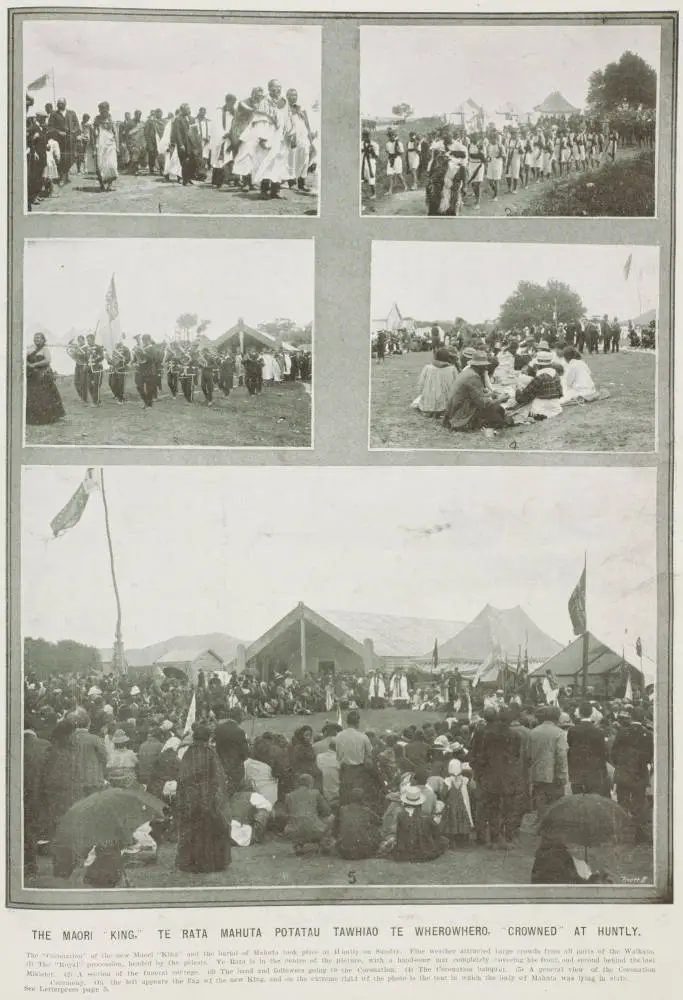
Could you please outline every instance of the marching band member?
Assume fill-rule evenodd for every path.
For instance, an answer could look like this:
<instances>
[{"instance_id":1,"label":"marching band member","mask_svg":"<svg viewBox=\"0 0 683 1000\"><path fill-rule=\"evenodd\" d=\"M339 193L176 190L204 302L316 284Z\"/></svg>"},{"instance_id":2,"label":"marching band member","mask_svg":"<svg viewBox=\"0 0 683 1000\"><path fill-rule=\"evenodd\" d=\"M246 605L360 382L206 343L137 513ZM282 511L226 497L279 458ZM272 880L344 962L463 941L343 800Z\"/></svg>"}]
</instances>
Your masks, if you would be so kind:
<instances>
[{"instance_id":1,"label":"marching band member","mask_svg":"<svg viewBox=\"0 0 683 1000\"><path fill-rule=\"evenodd\" d=\"M102 380L104 371L104 361L105 357L104 348L95 342L95 334L88 334L86 338L86 344L85 348L87 369L86 368L87 388L91 397L92 404L99 406L101 401L100 397Z\"/></svg>"},{"instance_id":2,"label":"marching band member","mask_svg":"<svg viewBox=\"0 0 683 1000\"><path fill-rule=\"evenodd\" d=\"M80 335L74 340L70 341L66 348L67 355L75 362L74 375L74 386L79 397L84 404L87 404L88 394L88 376L86 343L84 335Z\"/></svg>"},{"instance_id":3,"label":"marching band member","mask_svg":"<svg viewBox=\"0 0 683 1000\"><path fill-rule=\"evenodd\" d=\"M115 345L111 355L107 357L109 367L108 384L118 404L122 406L124 402L125 384L125 376L129 365L131 361L131 353L127 346L124 345L122 341L118 341Z\"/></svg>"},{"instance_id":4,"label":"marching band member","mask_svg":"<svg viewBox=\"0 0 683 1000\"><path fill-rule=\"evenodd\" d=\"M213 403L214 375L214 369L216 362L216 358L213 351L208 348L199 346L196 353L196 362L200 372L200 386L206 402L207 406L211 407Z\"/></svg>"},{"instance_id":5,"label":"marching band member","mask_svg":"<svg viewBox=\"0 0 683 1000\"><path fill-rule=\"evenodd\" d=\"M164 364L166 371L167 383L172 399L176 400L179 381L179 375L181 368L181 357L180 352L175 345L171 344L166 346L164 356Z\"/></svg>"},{"instance_id":6,"label":"marching band member","mask_svg":"<svg viewBox=\"0 0 683 1000\"><path fill-rule=\"evenodd\" d=\"M141 337L136 337L136 345L133 349L132 360L135 366L135 384L145 409L152 407L157 392L156 359L153 342L150 335L146 334Z\"/></svg>"},{"instance_id":7,"label":"marching band member","mask_svg":"<svg viewBox=\"0 0 683 1000\"><path fill-rule=\"evenodd\" d=\"M195 376L197 372L197 368L192 351L189 347L181 345L179 349L181 358L180 363L179 379L185 400L189 403L193 402Z\"/></svg>"}]
</instances>

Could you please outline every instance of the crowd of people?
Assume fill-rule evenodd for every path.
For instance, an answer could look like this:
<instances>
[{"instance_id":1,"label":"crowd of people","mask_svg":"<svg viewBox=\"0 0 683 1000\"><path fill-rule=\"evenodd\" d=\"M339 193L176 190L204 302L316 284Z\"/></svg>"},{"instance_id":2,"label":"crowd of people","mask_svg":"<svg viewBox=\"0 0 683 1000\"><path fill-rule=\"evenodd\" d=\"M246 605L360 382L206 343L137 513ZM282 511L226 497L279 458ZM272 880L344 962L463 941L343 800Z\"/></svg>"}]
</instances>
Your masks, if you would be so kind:
<instances>
[{"instance_id":1,"label":"crowd of people","mask_svg":"<svg viewBox=\"0 0 683 1000\"><path fill-rule=\"evenodd\" d=\"M145 118L140 110L124 113L123 121L114 120L108 101L100 102L96 116L85 113L79 118L64 99L45 104L43 111L37 111L33 96L26 96L26 132L29 210L70 182L74 173L96 175L101 193L109 192L121 173L155 175L186 186L202 181L218 189L225 185L248 191L258 188L263 199L282 198L283 187L307 194L316 175L318 160L317 135L294 87L287 90L285 97L281 83L273 78L266 88L256 86L243 101L229 93L210 117L202 106L194 114L185 102L173 113L153 108Z\"/></svg>"},{"instance_id":2,"label":"crowd of people","mask_svg":"<svg viewBox=\"0 0 683 1000\"><path fill-rule=\"evenodd\" d=\"M328 720L319 733L304 722L288 739L276 727L249 738L242 725L242 709L231 706L230 693L244 682L236 676L227 688L215 677L203 679L194 693L195 719L190 725L187 684L167 679L132 684L123 677L56 676L45 683L28 674L25 687L24 772L24 859L27 878L37 873L39 852L51 851L54 874L67 879L86 860L84 880L89 884L120 885L126 862L138 854L152 861L162 840L177 842L176 867L194 873L225 871L232 852L276 837L290 841L297 856L312 848L355 860L377 856L412 862L431 861L446 852L477 845L506 849L516 843L527 812L541 820L548 807L566 794L588 793L616 798L631 817L638 841L650 841L653 756L652 698L636 691L632 701L578 696L570 688L560 689L551 704L491 690L476 696L476 710L446 703L442 721L417 723L411 714L404 725L380 732L361 730L359 709L349 708L345 726ZM112 857L112 844L93 844L87 860L62 847L50 846L60 820L76 802L104 788L143 788L166 803L164 815L136 833L130 843L114 845L114 872L101 862ZM530 879L539 882L580 882L584 878L573 866L566 844L541 840ZM364 704L376 703L376 678L351 680ZM286 670L280 680L284 691L291 689ZM352 688L345 701L355 704Z\"/></svg>"},{"instance_id":3,"label":"crowd of people","mask_svg":"<svg viewBox=\"0 0 683 1000\"><path fill-rule=\"evenodd\" d=\"M369 201L376 198L380 167L384 171L387 196L424 186L428 216L458 215L467 200L475 210L481 209L482 193L487 191L494 203L502 193L513 196L523 189L549 180L597 169L615 160L623 140L614 124L583 119L568 120L544 117L535 125L506 125L499 130L493 127L478 130L458 129L446 125L425 135L410 131L407 142L402 141L395 126L388 128L382 145L369 129L363 130L361 148L361 176ZM654 147L655 119L644 115L634 135L639 147Z\"/></svg>"},{"instance_id":4,"label":"crowd of people","mask_svg":"<svg viewBox=\"0 0 683 1000\"><path fill-rule=\"evenodd\" d=\"M157 343L148 335L134 336L132 349L120 340L110 352L97 342L95 333L76 337L67 347L67 353L74 363L74 388L83 405L100 406L105 376L112 395L120 406L127 402L126 385L128 376L132 375L135 388L145 408L151 408L164 391L164 381L171 399L183 398L188 403L193 403L199 389L207 406L213 406L215 390L220 390L226 398L235 388L244 387L250 396L258 395L267 387L284 381L309 383L312 379L312 353L308 350L261 349L249 348L243 352L230 346L217 350L198 339L191 341L174 340ZM44 335L39 332L34 335L34 344L26 358L26 419L28 424L49 424L63 418L65 413L51 364L51 355Z\"/></svg>"},{"instance_id":5,"label":"crowd of people","mask_svg":"<svg viewBox=\"0 0 683 1000\"><path fill-rule=\"evenodd\" d=\"M497 431L509 426L532 423L560 416L564 407L593 402L608 397L596 387L586 356L619 353L622 345L633 347L649 346L655 342L654 322L645 331L606 315L568 323L532 324L521 329L494 330L488 337L470 337L466 347L462 331L450 336L437 326L432 327L432 359L421 371L418 381L418 395L410 405L425 416L441 419L445 427L455 431L489 430ZM409 339L398 332L389 337L387 331L379 331L373 339L373 355L379 364L390 354L401 354L408 349Z\"/></svg>"},{"instance_id":6,"label":"crowd of people","mask_svg":"<svg viewBox=\"0 0 683 1000\"><path fill-rule=\"evenodd\" d=\"M289 738L273 728L248 738L240 706L231 707L230 693L244 682L236 676L226 688L217 677L202 678L193 695L181 681L155 679L133 684L123 676L60 675L43 682L28 674L25 681L24 778L24 865L27 878L37 874L39 853L51 852L54 875L68 879L84 859L86 884L119 885L127 862L137 855L154 862L161 841L177 842L176 868L195 873L224 871L231 862L231 852L277 837L290 841L297 856L312 848L355 860L377 856L412 862L431 861L446 852L478 845L500 850L515 845L526 813L537 823L552 804L567 794L585 793L615 798L631 817L637 841L651 841L653 750L653 695L635 691L630 699L596 698L592 689L582 695L568 687L558 689L549 703L489 688L470 699L446 702L442 720L417 724L421 716L408 715L406 724L379 732L362 730L360 711L354 706L347 711L346 727L329 719L318 733L304 722ZM113 856L111 843L93 844L87 859L52 842L60 820L75 803L105 787L143 789L165 802L165 814L135 833L130 842L114 845L114 871L99 862ZM581 882L585 877L575 867L565 844L542 839L530 878L538 882ZM376 703L377 678L353 679L365 704ZM283 690L290 689L286 670L280 679ZM390 677L385 700L394 699ZM194 722L187 713L192 698Z\"/></svg>"}]
</instances>

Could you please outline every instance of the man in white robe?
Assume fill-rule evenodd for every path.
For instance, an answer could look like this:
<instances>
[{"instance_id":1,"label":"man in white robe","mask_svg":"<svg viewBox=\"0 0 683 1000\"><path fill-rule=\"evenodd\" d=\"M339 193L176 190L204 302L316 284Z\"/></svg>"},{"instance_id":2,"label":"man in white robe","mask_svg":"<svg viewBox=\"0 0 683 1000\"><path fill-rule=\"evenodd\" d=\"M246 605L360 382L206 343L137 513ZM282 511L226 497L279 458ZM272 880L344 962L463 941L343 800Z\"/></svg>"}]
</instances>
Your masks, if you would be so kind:
<instances>
[{"instance_id":1,"label":"man in white robe","mask_svg":"<svg viewBox=\"0 0 683 1000\"><path fill-rule=\"evenodd\" d=\"M408 703L409 699L408 684L407 678L404 672L399 667L390 678L389 689L389 697L392 703Z\"/></svg>"},{"instance_id":2,"label":"man in white robe","mask_svg":"<svg viewBox=\"0 0 683 1000\"><path fill-rule=\"evenodd\" d=\"M253 174L254 183L260 185L261 197L265 199L280 198L281 184L289 178L288 154L290 138L288 128L287 102L282 95L282 87L279 81L272 79L268 84L268 96L266 100L266 110L272 124L269 133L265 138L266 153Z\"/></svg>"},{"instance_id":3,"label":"man in white robe","mask_svg":"<svg viewBox=\"0 0 683 1000\"><path fill-rule=\"evenodd\" d=\"M288 143L288 181L290 188L296 184L298 190L304 192L308 191L306 180L311 159L312 146L315 136L311 128L307 113L298 103L298 92L292 88L287 91L287 121L286 130L289 136Z\"/></svg>"}]
</instances>

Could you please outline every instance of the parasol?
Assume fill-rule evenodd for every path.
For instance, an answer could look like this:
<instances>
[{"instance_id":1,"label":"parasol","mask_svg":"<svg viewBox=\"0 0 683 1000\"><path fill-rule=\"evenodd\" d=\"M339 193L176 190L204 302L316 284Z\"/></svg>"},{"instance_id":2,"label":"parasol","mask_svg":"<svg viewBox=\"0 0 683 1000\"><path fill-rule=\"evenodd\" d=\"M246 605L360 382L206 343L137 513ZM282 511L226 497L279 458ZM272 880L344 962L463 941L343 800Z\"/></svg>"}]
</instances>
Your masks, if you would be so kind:
<instances>
[{"instance_id":1,"label":"parasol","mask_svg":"<svg viewBox=\"0 0 683 1000\"><path fill-rule=\"evenodd\" d=\"M563 797L549 807L542 818L539 830L541 836L558 838L567 843L583 846L584 848L593 847L608 843L621 843L630 841L634 834L633 824L628 814L613 799L597 794L578 794Z\"/></svg>"},{"instance_id":2,"label":"parasol","mask_svg":"<svg viewBox=\"0 0 683 1000\"><path fill-rule=\"evenodd\" d=\"M163 818L164 805L159 799L141 790L133 788L107 788L77 801L66 813L59 822L53 842L57 846L69 848L79 857L84 857L94 845L118 842L123 846L129 842L134 831L143 824L152 820Z\"/></svg>"}]
</instances>

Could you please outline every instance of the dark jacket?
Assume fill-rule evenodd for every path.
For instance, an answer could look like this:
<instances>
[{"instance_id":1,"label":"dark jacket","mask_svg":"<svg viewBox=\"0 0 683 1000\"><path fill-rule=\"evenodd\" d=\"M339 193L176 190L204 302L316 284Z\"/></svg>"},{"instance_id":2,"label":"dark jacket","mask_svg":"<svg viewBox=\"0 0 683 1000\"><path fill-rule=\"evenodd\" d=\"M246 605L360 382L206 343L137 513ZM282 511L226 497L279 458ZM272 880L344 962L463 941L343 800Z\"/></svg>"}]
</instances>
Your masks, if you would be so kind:
<instances>
[{"instance_id":1,"label":"dark jacket","mask_svg":"<svg viewBox=\"0 0 683 1000\"><path fill-rule=\"evenodd\" d=\"M518 731L501 723L495 723L484 731L481 743L481 750L478 756L479 783L485 791L500 794L513 794L520 787L522 776L522 737Z\"/></svg>"},{"instance_id":2,"label":"dark jacket","mask_svg":"<svg viewBox=\"0 0 683 1000\"><path fill-rule=\"evenodd\" d=\"M469 429L477 415L492 402L491 398L486 392L481 378L477 371L470 367L466 367L456 378L453 384L444 419L444 424L454 429Z\"/></svg>"},{"instance_id":3,"label":"dark jacket","mask_svg":"<svg viewBox=\"0 0 683 1000\"><path fill-rule=\"evenodd\" d=\"M647 784L649 774L647 765L652 762L654 749L652 733L639 723L632 723L618 732L613 745L611 754L612 762L615 767L615 784L620 785L640 785Z\"/></svg>"},{"instance_id":4,"label":"dark jacket","mask_svg":"<svg viewBox=\"0 0 683 1000\"><path fill-rule=\"evenodd\" d=\"M589 721L583 719L567 731L569 779L574 784L584 783L588 780L604 779L606 775L606 765L607 753L604 738L599 728Z\"/></svg>"}]
</instances>

